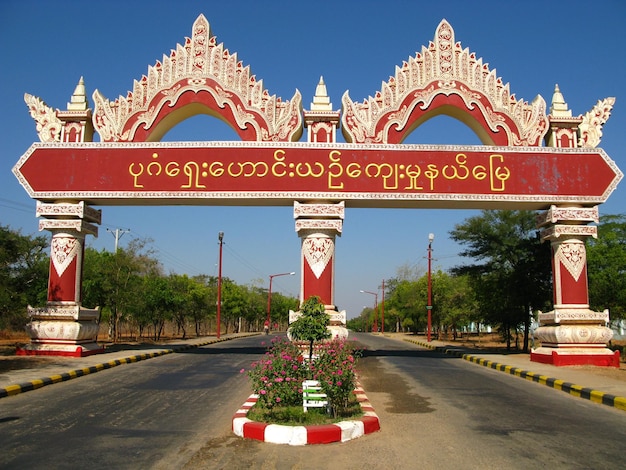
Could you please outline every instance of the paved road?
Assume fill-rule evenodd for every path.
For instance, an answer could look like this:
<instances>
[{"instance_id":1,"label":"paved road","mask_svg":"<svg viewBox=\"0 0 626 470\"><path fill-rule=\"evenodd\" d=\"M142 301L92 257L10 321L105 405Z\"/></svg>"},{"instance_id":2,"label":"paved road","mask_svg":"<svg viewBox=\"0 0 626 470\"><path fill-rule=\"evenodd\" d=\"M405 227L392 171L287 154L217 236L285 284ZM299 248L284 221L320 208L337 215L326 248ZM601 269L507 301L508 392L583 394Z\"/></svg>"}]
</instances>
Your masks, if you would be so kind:
<instances>
[{"instance_id":1,"label":"paved road","mask_svg":"<svg viewBox=\"0 0 626 470\"><path fill-rule=\"evenodd\" d=\"M350 469L471 468L615 468L621 466L626 430L626 413L573 397L552 389L407 343L370 335L356 335L369 348L360 363L364 389L380 417L382 432L364 436L354 441L320 446L294 447L243 440L231 434L231 416L250 393L246 377L238 372L262 353L261 337L239 339L112 369L89 376L0 400L0 465L4 468L222 468L226 469L341 468Z\"/></svg>"},{"instance_id":2,"label":"paved road","mask_svg":"<svg viewBox=\"0 0 626 470\"><path fill-rule=\"evenodd\" d=\"M96 469L181 468L207 440L217 437L229 436L232 415L250 393L247 377L238 372L264 353L259 337L255 337L198 348L118 367L0 400L0 468L83 468Z\"/></svg>"}]
</instances>

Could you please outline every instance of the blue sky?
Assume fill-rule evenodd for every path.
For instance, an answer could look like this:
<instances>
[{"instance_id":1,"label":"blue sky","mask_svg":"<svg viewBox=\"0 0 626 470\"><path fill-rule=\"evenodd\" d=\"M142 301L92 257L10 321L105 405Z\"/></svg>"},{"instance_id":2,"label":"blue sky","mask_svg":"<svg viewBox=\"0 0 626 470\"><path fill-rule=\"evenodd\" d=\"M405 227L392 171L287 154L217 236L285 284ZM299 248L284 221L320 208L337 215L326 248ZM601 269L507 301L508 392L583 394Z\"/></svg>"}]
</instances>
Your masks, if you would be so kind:
<instances>
[{"instance_id":1,"label":"blue sky","mask_svg":"<svg viewBox=\"0 0 626 470\"><path fill-rule=\"evenodd\" d=\"M332 1L303 2L285 1L108 1L104 2L5 0L0 2L0 43L3 53L0 86L0 223L28 234L37 234L35 205L10 170L38 136L23 99L24 92L40 97L51 107L65 109L78 80L83 75L89 96L97 89L110 100L126 93L148 68L191 34L191 26L200 13L204 14L219 42L239 57L264 84L269 93L288 100L300 89L304 107L309 108L319 77L323 75L334 109L340 109L345 90L357 102L377 92L400 64L433 39L436 27L444 17L453 27L457 41L488 63L519 98L530 101L539 93L549 104L557 82L574 116L589 111L599 99L611 96L617 100L600 145L624 172L626 168L626 95L626 53L626 2L615 0L549 2L533 0L517 1ZM167 272L217 274L218 232L224 230L223 274L242 284L268 285L268 275L300 270L300 240L295 232L292 207L104 207L99 238L88 237L88 246L113 250L114 238L107 230L130 229L119 241L123 247L131 237L150 237ZM425 270L428 233L434 232L434 267L444 269L465 262L457 254L462 248L449 239L449 230L477 212L468 210L347 209L342 236L336 240L336 304L353 318L366 306L373 306L373 296L358 291L377 291L383 279L395 277L400 266L410 265ZM413 133L407 143L452 144L480 144L466 126L441 116L428 122ZM218 120L203 116L187 121L169 133L164 140L236 140L235 134ZM601 214L626 213L626 185L624 181L600 209ZM272 290L298 296L299 275L274 278Z\"/></svg>"}]
</instances>

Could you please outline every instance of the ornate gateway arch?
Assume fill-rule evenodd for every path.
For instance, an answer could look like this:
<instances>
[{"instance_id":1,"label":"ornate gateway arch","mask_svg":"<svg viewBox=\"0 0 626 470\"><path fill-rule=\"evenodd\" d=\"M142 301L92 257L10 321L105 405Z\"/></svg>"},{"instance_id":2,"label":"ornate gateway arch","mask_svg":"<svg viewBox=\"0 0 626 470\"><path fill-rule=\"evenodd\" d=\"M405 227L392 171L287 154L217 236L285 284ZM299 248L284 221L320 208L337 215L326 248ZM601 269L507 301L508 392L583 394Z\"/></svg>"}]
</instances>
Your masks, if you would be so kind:
<instances>
[{"instance_id":1,"label":"ornate gateway arch","mask_svg":"<svg viewBox=\"0 0 626 470\"><path fill-rule=\"evenodd\" d=\"M337 333L344 332L345 314L334 308L335 237L341 234L346 207L459 207L489 209L532 209L542 211L538 217L543 239L551 242L553 255L554 311L540 315L540 327L535 334L543 346L533 351L532 360L560 365L575 364L618 365L619 357L605 347L612 334L606 326L609 313L589 310L584 237L596 236L597 206L607 199L624 175L598 145L615 98L602 99L586 114L573 116L557 86L548 112L545 100L539 95L530 103L516 98L495 71L456 40L451 25L442 19L432 42L402 64L375 95L357 104L345 92L341 111L333 110L323 78L319 82L309 110L303 110L299 91L288 102L269 94L261 81L214 37L203 14L193 24L192 35L149 69L126 96L110 101L95 90L93 112L89 107L85 85L81 79L66 110L54 110L37 97L24 95L42 142L33 144L13 168L16 176L37 204L41 230L52 231L50 274L47 306L29 309L32 341L23 354L87 355L101 350L96 342L96 311L81 305L82 257L85 234L97 235L102 213L90 206L120 204L293 205L296 231L301 238L301 301L313 294L322 297ZM421 124L442 113L466 123L480 138L484 146L402 145L403 140ZM228 123L238 134L243 142L159 142L166 132L184 119L197 114L208 114ZM347 143L337 143L336 132L340 127ZM307 127L306 143L299 141ZM93 143L94 132L102 142Z\"/></svg>"}]
</instances>

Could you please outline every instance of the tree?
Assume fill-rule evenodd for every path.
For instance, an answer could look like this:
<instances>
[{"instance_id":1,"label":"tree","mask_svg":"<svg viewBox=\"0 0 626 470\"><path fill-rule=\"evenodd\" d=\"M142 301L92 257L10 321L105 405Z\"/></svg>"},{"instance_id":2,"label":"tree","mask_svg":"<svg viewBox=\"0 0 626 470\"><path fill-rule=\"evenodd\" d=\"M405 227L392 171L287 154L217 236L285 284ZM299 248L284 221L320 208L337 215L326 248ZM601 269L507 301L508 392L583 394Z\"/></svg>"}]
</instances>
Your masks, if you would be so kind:
<instances>
[{"instance_id":1,"label":"tree","mask_svg":"<svg viewBox=\"0 0 626 470\"><path fill-rule=\"evenodd\" d=\"M178 330L178 335L182 330L182 339L186 339L187 335L187 322L191 317L190 313L192 304L192 293L195 282L186 275L172 274L166 277L170 287L169 291L171 295L170 299L172 311L171 310L172 318Z\"/></svg>"},{"instance_id":2,"label":"tree","mask_svg":"<svg viewBox=\"0 0 626 470\"><path fill-rule=\"evenodd\" d=\"M115 254L103 250L99 252L90 248L85 249L85 255L83 281L83 304L93 306L99 306L104 315L109 316L111 340L118 341L120 334L120 322L124 314L132 312L141 316L140 309L144 301L141 292L145 286L142 278L149 275L162 276L162 268L149 246L151 240L143 239L132 239L126 248L119 248ZM143 324L141 319L138 323Z\"/></svg>"},{"instance_id":3,"label":"tree","mask_svg":"<svg viewBox=\"0 0 626 470\"><path fill-rule=\"evenodd\" d=\"M417 325L425 324L426 288L426 283L421 284L419 278L411 278L403 277L401 273L398 277L386 280L385 310L387 318L395 318L396 325L401 324L403 331L410 329L417 332Z\"/></svg>"},{"instance_id":4,"label":"tree","mask_svg":"<svg viewBox=\"0 0 626 470\"><path fill-rule=\"evenodd\" d=\"M211 288L211 278L206 275L199 275L192 278L194 283L189 294L190 297L189 302L190 316L194 323L196 337L201 335L201 327L203 323L210 318L212 312L217 309L215 307L217 296L216 289L216 281Z\"/></svg>"},{"instance_id":5,"label":"tree","mask_svg":"<svg viewBox=\"0 0 626 470\"><path fill-rule=\"evenodd\" d=\"M47 295L47 286L49 259L46 250L48 243L47 238L42 236L35 237L22 235L19 231L15 231L6 226L0 225L0 328L4 329L23 330L27 320L26 312L28 305L40 305L45 303Z\"/></svg>"},{"instance_id":6,"label":"tree","mask_svg":"<svg viewBox=\"0 0 626 470\"><path fill-rule=\"evenodd\" d=\"M296 321L291 324L289 331L292 338L298 341L309 341L309 363L312 364L314 342L329 338L331 334L327 327L329 325L330 319L325 311L325 307L321 300L318 296L311 296L301 304L301 315Z\"/></svg>"},{"instance_id":7,"label":"tree","mask_svg":"<svg viewBox=\"0 0 626 470\"><path fill-rule=\"evenodd\" d=\"M545 309L551 298L551 264L549 243L542 244L536 235L535 213L531 211L517 211L482 211L481 215L469 218L450 232L452 239L466 246L461 255L475 260L475 264L460 266L453 269L454 274L468 274L470 283L475 292L484 321L499 326L509 349L511 346L512 330L516 330L520 325L524 325L524 351L528 351L528 344L531 316L531 312L536 309Z\"/></svg>"},{"instance_id":8,"label":"tree","mask_svg":"<svg viewBox=\"0 0 626 470\"><path fill-rule=\"evenodd\" d=\"M626 215L604 215L598 227L598 239L588 239L587 248L589 291L590 304L593 309L599 310L610 309L610 313L613 320L626 318Z\"/></svg>"},{"instance_id":9,"label":"tree","mask_svg":"<svg viewBox=\"0 0 626 470\"><path fill-rule=\"evenodd\" d=\"M154 274L143 277L144 287L143 295L145 303L143 312L147 317L152 325L154 330L154 341L160 340L166 322L172 319L172 313L175 309L174 294L172 290L172 285L167 278Z\"/></svg>"},{"instance_id":10,"label":"tree","mask_svg":"<svg viewBox=\"0 0 626 470\"><path fill-rule=\"evenodd\" d=\"M469 325L475 319L478 308L474 291L471 287L468 275L454 275L438 270L432 275L433 307L433 320L446 334L450 329L454 340L457 338L458 330Z\"/></svg>"}]
</instances>

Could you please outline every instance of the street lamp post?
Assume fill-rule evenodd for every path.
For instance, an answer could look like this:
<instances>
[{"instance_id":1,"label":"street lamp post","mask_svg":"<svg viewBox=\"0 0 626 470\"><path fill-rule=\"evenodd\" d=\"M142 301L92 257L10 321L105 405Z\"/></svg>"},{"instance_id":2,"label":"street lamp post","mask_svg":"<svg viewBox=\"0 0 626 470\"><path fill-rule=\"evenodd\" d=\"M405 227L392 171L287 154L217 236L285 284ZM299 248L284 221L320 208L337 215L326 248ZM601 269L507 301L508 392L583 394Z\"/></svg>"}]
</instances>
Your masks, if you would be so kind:
<instances>
[{"instance_id":1,"label":"street lamp post","mask_svg":"<svg viewBox=\"0 0 626 470\"><path fill-rule=\"evenodd\" d=\"M273 278L276 277L290 275L295 275L295 272L289 272L287 273L283 273L270 275L269 278L269 287L268 294L267 311L266 324L269 330L269 328L271 323L270 322L271 318L270 317L271 303L272 283Z\"/></svg>"},{"instance_id":2,"label":"street lamp post","mask_svg":"<svg viewBox=\"0 0 626 470\"><path fill-rule=\"evenodd\" d=\"M221 309L221 302L222 280L222 252L224 232L220 231L218 235L219 245L219 257L218 280L217 305L217 318L216 335L219 340L220 338Z\"/></svg>"},{"instance_id":3,"label":"street lamp post","mask_svg":"<svg viewBox=\"0 0 626 470\"><path fill-rule=\"evenodd\" d=\"M431 343L431 338L432 316L431 314L432 310L432 277L431 273L432 259L432 243L434 239L434 234L430 233L428 236L429 241L428 248L428 289L427 312L427 341Z\"/></svg>"},{"instance_id":4,"label":"street lamp post","mask_svg":"<svg viewBox=\"0 0 626 470\"><path fill-rule=\"evenodd\" d=\"M362 290L360 290L361 293L365 293L367 294L374 295L375 297L374 319L373 325L373 329L376 333L378 329L378 322L377 324L378 318L378 300L377 302L378 297L378 293Z\"/></svg>"},{"instance_id":5,"label":"street lamp post","mask_svg":"<svg viewBox=\"0 0 626 470\"><path fill-rule=\"evenodd\" d=\"M381 312L381 331L383 335L384 333L385 322L384 311L384 304L385 298L384 300L385 286L385 281L383 278L382 283L382 293Z\"/></svg>"}]
</instances>

